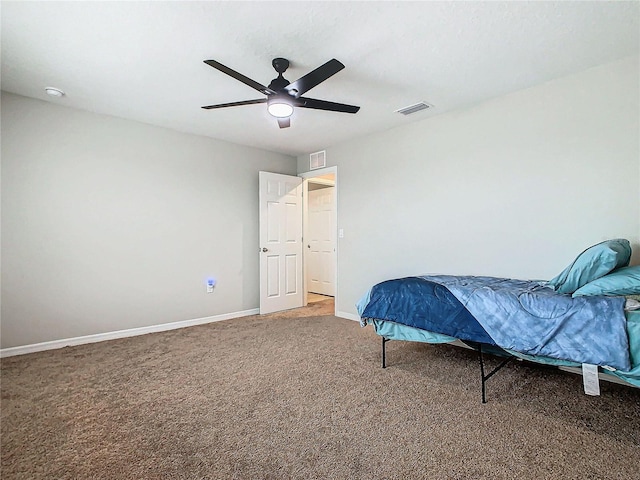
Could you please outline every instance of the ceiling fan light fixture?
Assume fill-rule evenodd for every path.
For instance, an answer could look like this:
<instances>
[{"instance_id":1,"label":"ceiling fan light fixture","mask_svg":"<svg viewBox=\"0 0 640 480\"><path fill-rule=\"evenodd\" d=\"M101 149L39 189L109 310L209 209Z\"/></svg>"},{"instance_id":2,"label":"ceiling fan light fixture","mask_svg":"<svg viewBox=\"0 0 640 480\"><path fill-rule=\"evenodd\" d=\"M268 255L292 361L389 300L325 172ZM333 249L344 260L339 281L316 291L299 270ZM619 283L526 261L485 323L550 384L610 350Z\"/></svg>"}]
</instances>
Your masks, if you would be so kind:
<instances>
[{"instance_id":1,"label":"ceiling fan light fixture","mask_svg":"<svg viewBox=\"0 0 640 480\"><path fill-rule=\"evenodd\" d=\"M291 116L294 110L292 105L285 99L281 97L275 98L268 98L268 112L273 116L277 118L286 118Z\"/></svg>"}]
</instances>

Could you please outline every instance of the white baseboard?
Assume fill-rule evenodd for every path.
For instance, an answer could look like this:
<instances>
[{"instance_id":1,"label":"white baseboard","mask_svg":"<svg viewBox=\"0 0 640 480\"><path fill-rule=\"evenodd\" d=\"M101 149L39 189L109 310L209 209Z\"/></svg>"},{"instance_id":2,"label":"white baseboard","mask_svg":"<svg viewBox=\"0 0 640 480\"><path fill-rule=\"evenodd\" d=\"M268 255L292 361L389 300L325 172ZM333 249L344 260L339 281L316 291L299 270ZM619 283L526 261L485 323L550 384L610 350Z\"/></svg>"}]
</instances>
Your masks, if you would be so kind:
<instances>
[{"instance_id":1,"label":"white baseboard","mask_svg":"<svg viewBox=\"0 0 640 480\"><path fill-rule=\"evenodd\" d=\"M188 327L230 319L243 317L258 314L260 309L256 308L248 310L182 321L116 331L71 338L56 340L21 346L0 349L0 358L26 354L66 347L117 339L159 332Z\"/></svg>"},{"instance_id":2,"label":"white baseboard","mask_svg":"<svg viewBox=\"0 0 640 480\"><path fill-rule=\"evenodd\" d=\"M349 313L348 312L336 311L335 316L342 318L343 318L360 322L360 318L358 315Z\"/></svg>"}]
</instances>

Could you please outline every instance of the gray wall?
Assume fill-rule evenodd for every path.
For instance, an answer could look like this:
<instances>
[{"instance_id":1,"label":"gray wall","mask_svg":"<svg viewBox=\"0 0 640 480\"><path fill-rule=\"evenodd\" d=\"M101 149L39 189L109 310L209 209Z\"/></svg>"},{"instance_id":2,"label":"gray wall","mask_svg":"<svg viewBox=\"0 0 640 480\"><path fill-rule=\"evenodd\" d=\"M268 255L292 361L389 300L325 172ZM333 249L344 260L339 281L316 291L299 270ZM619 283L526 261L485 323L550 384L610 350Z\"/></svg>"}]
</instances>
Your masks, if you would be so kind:
<instances>
[{"instance_id":1,"label":"gray wall","mask_svg":"<svg viewBox=\"0 0 640 480\"><path fill-rule=\"evenodd\" d=\"M556 275L585 248L606 238L625 237L633 242L635 264L640 262L640 122L638 57L632 57L486 102L467 110L444 114L327 149L327 166L338 165L338 225L345 233L338 246L338 312L355 315L355 302L373 284L392 277L430 273L488 275L521 278L548 279ZM298 156L298 172L308 171L309 155Z\"/></svg>"},{"instance_id":2,"label":"gray wall","mask_svg":"<svg viewBox=\"0 0 640 480\"><path fill-rule=\"evenodd\" d=\"M295 158L115 118L69 109L50 103L2 93L2 348L256 309L259 301L258 248L258 170L290 174L296 174ZM214 276L219 282L213 294L206 294L205 280Z\"/></svg>"}]
</instances>

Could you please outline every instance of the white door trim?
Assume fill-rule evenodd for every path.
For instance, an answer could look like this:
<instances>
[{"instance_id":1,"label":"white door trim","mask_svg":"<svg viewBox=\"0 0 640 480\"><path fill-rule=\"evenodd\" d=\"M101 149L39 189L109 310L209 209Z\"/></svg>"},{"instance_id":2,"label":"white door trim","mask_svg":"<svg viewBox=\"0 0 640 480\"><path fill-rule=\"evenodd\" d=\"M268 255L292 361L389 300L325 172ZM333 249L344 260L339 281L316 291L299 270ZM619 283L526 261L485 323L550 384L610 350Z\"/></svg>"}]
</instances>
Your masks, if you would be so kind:
<instances>
[{"instance_id":1,"label":"white door trim","mask_svg":"<svg viewBox=\"0 0 640 480\"><path fill-rule=\"evenodd\" d=\"M327 167L310 171L300 173L296 176L302 177L300 178L306 179L325 175L334 173L336 176L336 183L337 181L337 176L338 170L336 165L331 167Z\"/></svg>"},{"instance_id":2,"label":"white door trim","mask_svg":"<svg viewBox=\"0 0 640 480\"><path fill-rule=\"evenodd\" d=\"M334 258L335 265L334 272L335 295L334 300L334 316L337 312L339 289L338 279L339 251L339 245L337 232L338 228L339 191L338 187L339 181L337 165L306 172L299 173L298 176L303 179L303 237L305 241L308 237L308 179L329 174L334 174L335 178L335 191L334 216L336 228L334 232L334 243L336 246L336 254ZM303 285L304 293L303 304L306 306L308 302L306 272L303 273ZM303 263L305 269L308 259L307 249L303 247Z\"/></svg>"}]
</instances>

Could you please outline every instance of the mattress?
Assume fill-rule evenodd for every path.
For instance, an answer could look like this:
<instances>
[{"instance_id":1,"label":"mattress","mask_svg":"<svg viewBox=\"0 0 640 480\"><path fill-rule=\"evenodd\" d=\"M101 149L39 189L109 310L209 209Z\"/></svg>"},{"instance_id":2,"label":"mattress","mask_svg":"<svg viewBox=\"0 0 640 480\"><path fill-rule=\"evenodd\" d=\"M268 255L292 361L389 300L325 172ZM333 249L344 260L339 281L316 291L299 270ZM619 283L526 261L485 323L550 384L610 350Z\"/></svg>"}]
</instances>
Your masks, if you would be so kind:
<instances>
[{"instance_id":1,"label":"mattress","mask_svg":"<svg viewBox=\"0 0 640 480\"><path fill-rule=\"evenodd\" d=\"M372 325L378 335L391 340L402 340L436 344L457 342L459 339L448 335L432 332L390 321L372 319L367 322ZM614 376L636 387L640 387L640 311L630 311L624 313L627 320L627 331L629 342L629 351L632 368L628 371L610 371L603 368L602 373L608 376ZM562 367L581 367L580 363L543 356L528 355L508 349L506 351L519 358L537 363Z\"/></svg>"}]
</instances>

